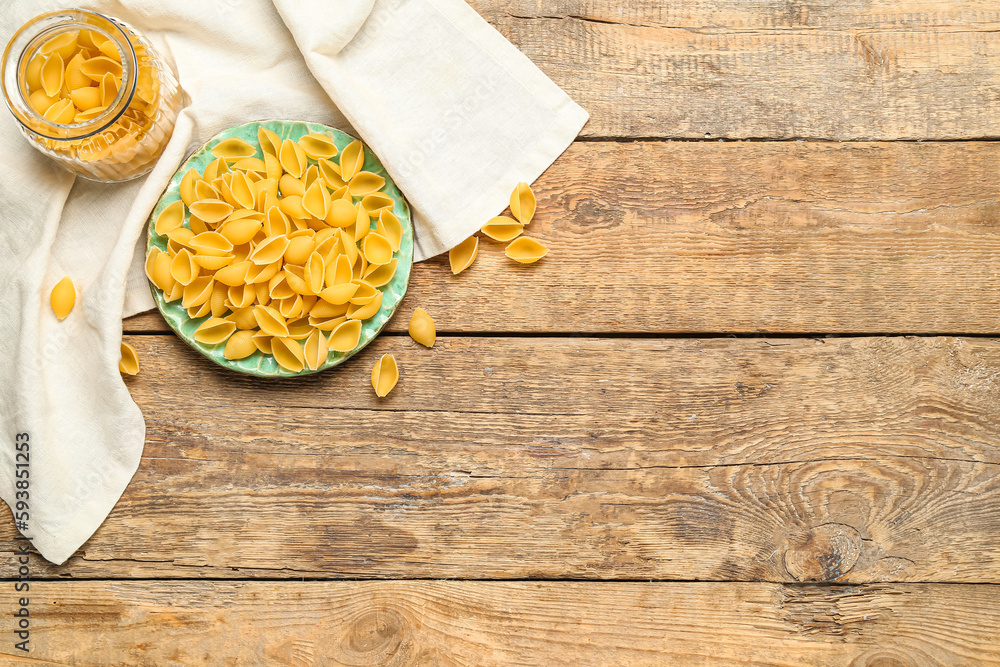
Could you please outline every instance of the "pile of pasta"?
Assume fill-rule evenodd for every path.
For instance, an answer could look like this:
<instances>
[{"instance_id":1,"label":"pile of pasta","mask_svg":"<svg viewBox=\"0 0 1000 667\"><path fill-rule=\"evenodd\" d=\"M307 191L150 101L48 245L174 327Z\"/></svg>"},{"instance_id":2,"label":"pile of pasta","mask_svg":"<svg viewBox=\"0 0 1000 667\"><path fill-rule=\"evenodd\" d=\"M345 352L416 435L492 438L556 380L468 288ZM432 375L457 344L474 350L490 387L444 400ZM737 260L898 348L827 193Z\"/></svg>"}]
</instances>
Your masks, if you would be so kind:
<instances>
[{"instance_id":1,"label":"pile of pasta","mask_svg":"<svg viewBox=\"0 0 1000 667\"><path fill-rule=\"evenodd\" d=\"M61 33L45 41L29 61L25 69L24 80L28 105L49 122L67 125L86 123L98 117L113 105L123 84L122 56L116 43L95 30L69 30ZM114 124L95 136L73 141L48 142L50 148L71 149L82 161L93 162L113 156L123 163L131 159L137 145L153 124L158 106L159 81L154 59L140 39L130 39L136 60L135 93L130 103Z\"/></svg>"},{"instance_id":2,"label":"pile of pasta","mask_svg":"<svg viewBox=\"0 0 1000 667\"><path fill-rule=\"evenodd\" d=\"M380 312L384 288L395 275L404 228L392 211L394 200L382 191L385 178L363 169L366 148L357 139L339 153L330 136L312 133L292 142L261 126L258 132L258 147L235 137L221 142L210 151L215 158L202 173L189 169L180 183L180 199L164 209L155 221L154 233L167 239L165 252L154 246L147 256L146 274L168 302L180 301L191 318L207 318L194 333L195 340L207 346L224 346L224 357L233 360L246 358L257 352L272 356L281 368L294 373L321 368L331 352L351 352L359 344L363 323Z\"/></svg>"}]
</instances>

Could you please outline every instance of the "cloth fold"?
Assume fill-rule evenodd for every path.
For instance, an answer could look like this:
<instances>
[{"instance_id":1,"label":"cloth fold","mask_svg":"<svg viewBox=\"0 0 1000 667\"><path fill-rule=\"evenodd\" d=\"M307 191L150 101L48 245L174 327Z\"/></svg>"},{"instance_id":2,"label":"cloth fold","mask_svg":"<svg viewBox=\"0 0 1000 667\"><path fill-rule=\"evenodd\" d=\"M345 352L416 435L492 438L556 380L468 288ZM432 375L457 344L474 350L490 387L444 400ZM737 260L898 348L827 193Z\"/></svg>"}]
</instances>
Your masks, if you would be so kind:
<instances>
[{"instance_id":1,"label":"cloth fold","mask_svg":"<svg viewBox=\"0 0 1000 667\"><path fill-rule=\"evenodd\" d=\"M335 6L319 0L172 0L90 0L81 6L128 21L172 63L188 98L165 152L149 176L131 183L112 185L75 180L28 145L8 113L0 121L0 159L7 165L0 190L0 359L0 420L8 446L0 449L0 496L13 508L18 500L16 434L28 433L30 445L29 519L18 526L46 559L60 564L70 557L104 521L138 467L145 436L143 418L117 371L122 318L153 307L142 269L145 221L168 180L188 154L221 129L254 119L291 118L327 123L360 137L375 151L412 205L418 261L450 249L503 209L517 181L533 181L567 148L587 120L587 114L462 0L352 0ZM51 0L35 0L10 6L0 17L0 40L4 41L36 14L61 8ZM78 290L77 308L61 323L48 306L48 292L62 276L71 276Z\"/></svg>"}]
</instances>

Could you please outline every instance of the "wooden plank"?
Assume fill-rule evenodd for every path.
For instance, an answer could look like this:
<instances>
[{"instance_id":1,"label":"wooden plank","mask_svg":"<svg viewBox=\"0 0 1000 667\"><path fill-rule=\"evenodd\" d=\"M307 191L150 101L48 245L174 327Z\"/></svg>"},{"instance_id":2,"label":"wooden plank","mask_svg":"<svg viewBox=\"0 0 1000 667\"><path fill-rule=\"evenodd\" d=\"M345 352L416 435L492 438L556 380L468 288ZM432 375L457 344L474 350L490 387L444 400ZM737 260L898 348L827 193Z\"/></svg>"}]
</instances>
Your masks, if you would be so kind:
<instances>
[{"instance_id":1,"label":"wooden plank","mask_svg":"<svg viewBox=\"0 0 1000 667\"><path fill-rule=\"evenodd\" d=\"M179 664L285 665L584 665L781 665L785 666L896 665L1000 665L998 586L937 585L797 586L751 583L396 582L134 582L90 581L31 583L31 656L20 656L8 641L0 649L8 664Z\"/></svg>"},{"instance_id":2,"label":"wooden plank","mask_svg":"<svg viewBox=\"0 0 1000 667\"><path fill-rule=\"evenodd\" d=\"M531 0L474 0L471 4L592 115L583 135L596 137L735 138L814 138L840 140L961 139L1000 136L1000 12L993 0L877 0L861 3L823 0L792 4L781 0L747 3L724 0L698 0L680 3L622 3L609 0L560 0L542 3Z\"/></svg>"},{"instance_id":3,"label":"wooden plank","mask_svg":"<svg viewBox=\"0 0 1000 667\"><path fill-rule=\"evenodd\" d=\"M694 334L707 332L986 333L1000 332L1000 175L1000 144L982 142L923 144L734 143L586 143L574 145L536 184L540 207L528 232L551 247L551 255L534 265L518 266L504 256L501 245L485 239L475 266L459 276L452 276L443 257L415 266L409 294L390 330L405 331L414 306L427 308L443 332L641 332ZM158 315L129 320L128 331L165 330Z\"/></svg>"},{"instance_id":4,"label":"wooden plank","mask_svg":"<svg viewBox=\"0 0 1000 667\"><path fill-rule=\"evenodd\" d=\"M77 555L61 568L39 563L35 576L132 577L601 578L874 582L881 581L998 582L1000 572L1000 340L917 338L726 340L443 338L429 351L402 337L384 337L339 370L292 382L260 381L219 370L170 336L135 336L144 370L129 385L147 420L148 438L140 470L107 521ZM387 400L377 400L367 377L376 357L386 351L397 355L403 378ZM0 557L0 576L15 576L14 557ZM4 521L0 544L10 545L14 529Z\"/></svg>"}]
</instances>

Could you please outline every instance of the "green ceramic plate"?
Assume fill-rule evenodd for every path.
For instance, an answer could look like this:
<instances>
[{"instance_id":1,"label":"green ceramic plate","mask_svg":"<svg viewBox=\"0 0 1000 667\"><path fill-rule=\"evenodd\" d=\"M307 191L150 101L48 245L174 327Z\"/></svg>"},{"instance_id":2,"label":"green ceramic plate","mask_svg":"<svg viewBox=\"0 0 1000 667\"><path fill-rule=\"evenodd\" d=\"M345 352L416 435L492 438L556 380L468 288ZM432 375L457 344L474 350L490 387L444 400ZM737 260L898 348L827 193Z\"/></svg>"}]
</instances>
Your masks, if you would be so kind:
<instances>
[{"instance_id":1,"label":"green ceramic plate","mask_svg":"<svg viewBox=\"0 0 1000 667\"><path fill-rule=\"evenodd\" d=\"M402 222L403 234L400 250L394 254L398 266L392 281L381 289L384 295L380 311L372 318L364 322L358 346L349 352L331 352L326 363L319 370L323 370L340 364L361 350L373 340L392 317L407 288L412 265L413 247L413 231L408 204L378 159L366 145L365 150L364 170L376 173L384 177L387 185L381 190L395 201L392 211ZM147 253L155 246L165 251L167 239L156 234L153 223L165 207L180 200L179 187L184 174L192 167L201 173L214 158L210 150L223 140L238 137L257 147L257 130L262 126L271 130L283 139L297 140L306 134L317 133L331 137L340 151L356 138L335 129L321 124L298 121L271 120L247 123L225 130L214 137L190 157L173 176L167 188L154 209L150 218ZM299 373L293 373L280 367L272 356L256 352L248 358L234 361L222 356L226 344L206 345L193 339L193 332L210 317L191 319L179 300L167 304L161 290L151 283L150 287L158 308L168 324L184 342L219 365L238 372L264 377L296 377L319 372L306 369ZM186 214L185 226L189 226L189 216ZM257 158L264 157L258 147Z\"/></svg>"}]
</instances>

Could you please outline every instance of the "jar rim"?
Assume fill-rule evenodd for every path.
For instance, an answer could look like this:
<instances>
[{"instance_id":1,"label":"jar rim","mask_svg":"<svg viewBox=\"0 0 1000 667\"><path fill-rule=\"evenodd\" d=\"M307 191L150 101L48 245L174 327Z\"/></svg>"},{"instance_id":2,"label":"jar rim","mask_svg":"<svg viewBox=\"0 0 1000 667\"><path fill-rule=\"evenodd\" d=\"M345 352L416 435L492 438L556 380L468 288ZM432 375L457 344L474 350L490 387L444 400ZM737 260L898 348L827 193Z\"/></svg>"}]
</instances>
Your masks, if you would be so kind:
<instances>
[{"instance_id":1,"label":"jar rim","mask_svg":"<svg viewBox=\"0 0 1000 667\"><path fill-rule=\"evenodd\" d=\"M136 92L137 57L133 46L120 21L108 16L85 9L73 8L40 14L25 23L12 36L4 52L0 72L3 84L5 102L14 117L25 129L42 138L57 141L77 141L98 135L118 121L131 104ZM69 29L95 30L111 40L119 52L123 66L122 81L128 84L121 86L114 100L101 114L90 120L80 123L62 124L47 120L29 104L21 84L27 56L34 54L41 42Z\"/></svg>"}]
</instances>

